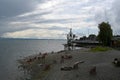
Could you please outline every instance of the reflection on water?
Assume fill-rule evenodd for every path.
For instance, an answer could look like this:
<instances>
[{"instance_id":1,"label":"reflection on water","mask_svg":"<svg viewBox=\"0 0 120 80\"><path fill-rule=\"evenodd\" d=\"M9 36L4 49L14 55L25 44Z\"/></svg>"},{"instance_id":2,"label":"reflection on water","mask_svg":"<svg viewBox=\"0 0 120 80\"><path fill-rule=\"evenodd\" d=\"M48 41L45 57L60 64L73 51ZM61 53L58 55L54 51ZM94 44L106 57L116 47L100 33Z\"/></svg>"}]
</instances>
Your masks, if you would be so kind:
<instances>
[{"instance_id":1,"label":"reflection on water","mask_svg":"<svg viewBox=\"0 0 120 80\"><path fill-rule=\"evenodd\" d=\"M24 76L26 77L26 73L25 69L20 68L20 65L17 60L25 57L26 56L35 54L40 52L44 53L45 52L58 51L63 49L62 43L63 44L67 41L63 40L13 40L5 39L1 39L0 42L0 79L3 80L19 80L19 79L23 80L26 79L22 77L24 72L25 74ZM35 64L34 66L36 66Z\"/></svg>"}]
</instances>

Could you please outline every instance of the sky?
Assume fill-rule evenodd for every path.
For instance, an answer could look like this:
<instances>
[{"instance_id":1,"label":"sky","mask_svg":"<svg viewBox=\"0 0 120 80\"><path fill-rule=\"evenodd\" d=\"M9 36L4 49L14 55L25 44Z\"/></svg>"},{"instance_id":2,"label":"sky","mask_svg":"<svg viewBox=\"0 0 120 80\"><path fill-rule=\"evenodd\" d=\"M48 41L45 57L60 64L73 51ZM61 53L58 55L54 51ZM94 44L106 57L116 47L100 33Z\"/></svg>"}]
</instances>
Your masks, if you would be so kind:
<instances>
[{"instance_id":1,"label":"sky","mask_svg":"<svg viewBox=\"0 0 120 80\"><path fill-rule=\"evenodd\" d=\"M119 17L120 11L120 0L0 0L0 37L9 38L27 38L46 39L64 39L66 38L66 34L68 33L70 28L72 28L73 32L74 33L78 36L87 36L90 34L95 34L97 35L99 30L97 25L104 21L106 22L110 22L108 23L111 24L111 27L113 30L114 35L119 35L120 33L120 26L119 28L120 22L120 15Z\"/></svg>"}]
</instances>

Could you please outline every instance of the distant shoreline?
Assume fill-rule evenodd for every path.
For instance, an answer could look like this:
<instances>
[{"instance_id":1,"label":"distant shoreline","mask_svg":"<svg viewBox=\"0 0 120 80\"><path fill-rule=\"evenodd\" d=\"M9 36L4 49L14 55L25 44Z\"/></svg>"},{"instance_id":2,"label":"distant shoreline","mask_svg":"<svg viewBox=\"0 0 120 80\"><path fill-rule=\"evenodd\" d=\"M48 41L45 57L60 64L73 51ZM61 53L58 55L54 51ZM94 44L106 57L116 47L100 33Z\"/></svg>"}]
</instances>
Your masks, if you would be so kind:
<instances>
[{"instance_id":1,"label":"distant shoreline","mask_svg":"<svg viewBox=\"0 0 120 80\"><path fill-rule=\"evenodd\" d=\"M0 40L67 40L65 39L43 39L31 38L0 38Z\"/></svg>"}]
</instances>

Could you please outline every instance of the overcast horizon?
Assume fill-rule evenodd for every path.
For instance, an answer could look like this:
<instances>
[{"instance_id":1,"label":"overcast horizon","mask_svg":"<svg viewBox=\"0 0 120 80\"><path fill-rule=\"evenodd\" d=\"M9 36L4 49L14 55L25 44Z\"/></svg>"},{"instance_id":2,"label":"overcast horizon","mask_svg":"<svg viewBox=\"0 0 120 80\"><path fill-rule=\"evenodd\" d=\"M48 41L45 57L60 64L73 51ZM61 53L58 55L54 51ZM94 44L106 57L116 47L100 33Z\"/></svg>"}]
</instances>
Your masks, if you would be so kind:
<instances>
[{"instance_id":1,"label":"overcast horizon","mask_svg":"<svg viewBox=\"0 0 120 80\"><path fill-rule=\"evenodd\" d=\"M119 28L120 22L120 15L119 17L120 11L120 0L0 0L0 37L9 38L25 38L44 39L64 39L67 37L64 35L68 33L70 28L72 28L74 33L78 36L87 36L90 34L95 34L97 35L99 30L98 29L98 24L104 21L106 22L110 22L108 23L111 24L111 28L113 29L113 34L115 35L119 35L120 33L120 26Z\"/></svg>"}]
</instances>

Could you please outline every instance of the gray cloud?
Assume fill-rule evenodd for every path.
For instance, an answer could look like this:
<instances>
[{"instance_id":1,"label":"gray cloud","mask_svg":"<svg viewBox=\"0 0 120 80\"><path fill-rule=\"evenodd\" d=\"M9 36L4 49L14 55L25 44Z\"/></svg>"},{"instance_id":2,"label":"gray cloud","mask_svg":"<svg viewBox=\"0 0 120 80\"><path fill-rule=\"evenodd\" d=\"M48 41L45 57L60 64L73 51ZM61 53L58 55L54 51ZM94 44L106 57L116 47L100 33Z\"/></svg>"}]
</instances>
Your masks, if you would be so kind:
<instances>
[{"instance_id":1,"label":"gray cloud","mask_svg":"<svg viewBox=\"0 0 120 80\"><path fill-rule=\"evenodd\" d=\"M112 5L111 12L111 16L110 17L111 19L110 20L113 27L113 30L115 31L113 31L115 35L119 35L120 33L120 0L115 0Z\"/></svg>"},{"instance_id":2,"label":"gray cloud","mask_svg":"<svg viewBox=\"0 0 120 80\"><path fill-rule=\"evenodd\" d=\"M74 21L79 20L79 18L71 18L67 19L50 19L38 21L35 23L47 23L45 24L54 23L61 23L66 24L64 23L76 22Z\"/></svg>"},{"instance_id":3,"label":"gray cloud","mask_svg":"<svg viewBox=\"0 0 120 80\"><path fill-rule=\"evenodd\" d=\"M10 25L8 25L9 22L15 19L13 18L16 17L18 15L22 14L26 12L31 11L33 10L35 6L33 6L37 3L35 3L31 0L0 0L0 37L3 33L10 32L21 29L21 28L18 27L16 28Z\"/></svg>"},{"instance_id":4,"label":"gray cloud","mask_svg":"<svg viewBox=\"0 0 120 80\"><path fill-rule=\"evenodd\" d=\"M70 28L58 26L54 26L50 28L47 29L52 30L60 30L65 31L69 29Z\"/></svg>"},{"instance_id":5,"label":"gray cloud","mask_svg":"<svg viewBox=\"0 0 120 80\"><path fill-rule=\"evenodd\" d=\"M17 27L15 27L7 25L1 25L0 30L0 35L1 37L4 33L17 31L28 29L31 28L29 26Z\"/></svg>"},{"instance_id":6,"label":"gray cloud","mask_svg":"<svg viewBox=\"0 0 120 80\"><path fill-rule=\"evenodd\" d=\"M98 24L104 21L105 21L110 23L113 30L113 32L116 36L116 34L120 34L120 26L119 28L120 22L120 15L119 17L120 11L120 0L112 0L114 1L109 1L109 2L111 4L107 4L108 3L108 1L106 1L107 3L105 4L106 3L102 3L106 5L103 6L102 6L98 8L95 7L93 11L95 11L95 20Z\"/></svg>"},{"instance_id":7,"label":"gray cloud","mask_svg":"<svg viewBox=\"0 0 120 80\"><path fill-rule=\"evenodd\" d=\"M113 7L112 8L115 18L116 23L119 24L120 24L120 0L115 0L114 4L113 2Z\"/></svg>"},{"instance_id":8,"label":"gray cloud","mask_svg":"<svg viewBox=\"0 0 120 80\"><path fill-rule=\"evenodd\" d=\"M77 30L73 30L76 32L83 31L85 35L86 33L87 35L87 30L89 27L90 25L93 29L92 28L91 33L97 33L97 29L96 28L100 22L105 21L109 21L112 26L112 27L116 33L120 33L120 27L119 29L120 22L119 24L120 20L119 13L120 15L120 10L119 5L120 7L120 1L118 0L110 0L112 1L106 0L103 1L99 0L80 0L82 1L76 0L61 0L63 3L60 2L60 0L19 0L0 0L0 36L5 33L9 32L10 33L18 31L20 32L25 30L26 31L34 29L52 30L56 30L65 31L70 27L71 22L73 25L72 27ZM79 26L76 28L74 28L74 26ZM79 31L76 29L80 28ZM16 24L11 24L12 22ZM64 26L68 25L67 26L67 27ZM43 6L41 6L42 4ZM42 9L40 8L42 7ZM32 37L31 35L30 37Z\"/></svg>"},{"instance_id":9,"label":"gray cloud","mask_svg":"<svg viewBox=\"0 0 120 80\"><path fill-rule=\"evenodd\" d=\"M48 0L35 0L37 1L33 0L0 0L0 36L4 33L8 32L12 32L22 30L28 29L31 27L27 26L16 27L8 24L12 21L19 21L23 20L22 21L26 20L30 20L31 19L29 15L29 17L25 18L26 17L20 18L16 18L16 16L29 12L33 11L37 4L41 4L47 1ZM44 15L50 13L48 12L44 12L40 14L39 15ZM39 16L37 15L34 15L32 16L31 17Z\"/></svg>"},{"instance_id":10,"label":"gray cloud","mask_svg":"<svg viewBox=\"0 0 120 80\"><path fill-rule=\"evenodd\" d=\"M4 18L7 17L12 17L20 14L23 13L30 11L34 8L35 3L31 0L0 0L0 17Z\"/></svg>"}]
</instances>

